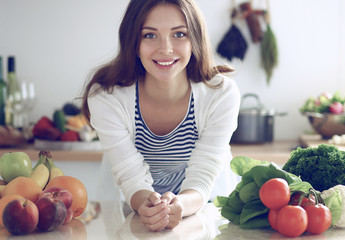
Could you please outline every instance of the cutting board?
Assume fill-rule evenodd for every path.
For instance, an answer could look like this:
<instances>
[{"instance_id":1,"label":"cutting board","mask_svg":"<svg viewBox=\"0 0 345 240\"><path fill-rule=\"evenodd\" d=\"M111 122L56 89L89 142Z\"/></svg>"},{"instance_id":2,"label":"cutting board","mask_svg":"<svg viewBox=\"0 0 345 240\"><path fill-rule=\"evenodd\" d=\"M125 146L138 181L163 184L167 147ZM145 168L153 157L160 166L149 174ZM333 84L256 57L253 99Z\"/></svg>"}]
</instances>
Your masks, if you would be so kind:
<instances>
[{"instance_id":1,"label":"cutting board","mask_svg":"<svg viewBox=\"0 0 345 240\"><path fill-rule=\"evenodd\" d=\"M321 144L327 144L331 145L331 144L328 139L323 139L320 135L314 134L316 135L304 135L300 136L299 141L302 147L316 147ZM332 144L335 145L340 150L345 151L345 145L338 145Z\"/></svg>"}]
</instances>

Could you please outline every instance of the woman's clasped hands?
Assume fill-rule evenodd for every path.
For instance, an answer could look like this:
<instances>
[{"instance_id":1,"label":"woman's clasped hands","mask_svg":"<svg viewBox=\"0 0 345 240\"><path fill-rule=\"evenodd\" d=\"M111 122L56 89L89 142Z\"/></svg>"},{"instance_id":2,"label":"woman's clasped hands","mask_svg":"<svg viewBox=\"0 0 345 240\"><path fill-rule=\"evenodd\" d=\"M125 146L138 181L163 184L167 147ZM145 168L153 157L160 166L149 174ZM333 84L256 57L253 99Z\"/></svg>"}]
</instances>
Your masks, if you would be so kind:
<instances>
[{"instance_id":1,"label":"woman's clasped hands","mask_svg":"<svg viewBox=\"0 0 345 240\"><path fill-rule=\"evenodd\" d=\"M140 221L145 224L147 228L153 231L160 231L164 229L171 229L177 226L181 222L182 218L182 206L179 201L177 196L171 192L167 192L162 195L156 192L152 192L144 202L140 205L138 209L138 213L140 217Z\"/></svg>"}]
</instances>

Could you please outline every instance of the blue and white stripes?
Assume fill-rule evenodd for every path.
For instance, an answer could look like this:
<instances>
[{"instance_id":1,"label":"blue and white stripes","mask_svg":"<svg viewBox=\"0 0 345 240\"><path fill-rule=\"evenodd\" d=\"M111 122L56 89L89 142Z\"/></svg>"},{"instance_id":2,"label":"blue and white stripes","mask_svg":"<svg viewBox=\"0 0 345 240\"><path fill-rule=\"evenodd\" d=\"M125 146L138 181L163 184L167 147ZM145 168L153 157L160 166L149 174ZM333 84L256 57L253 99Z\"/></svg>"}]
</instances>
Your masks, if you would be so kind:
<instances>
[{"instance_id":1,"label":"blue and white stripes","mask_svg":"<svg viewBox=\"0 0 345 240\"><path fill-rule=\"evenodd\" d=\"M145 124L140 112L138 88L137 88L135 111L135 122L136 130L135 145L140 153L144 156L144 161L150 165L150 171L154 181L153 186L155 190L160 193L165 193L166 191L170 191L176 194L179 192L180 187L185 175L184 171L187 166L192 151L198 138L198 133L195 121L194 106L193 94L191 94L190 100L189 109L183 121L169 134L161 136L152 133Z\"/></svg>"}]
</instances>

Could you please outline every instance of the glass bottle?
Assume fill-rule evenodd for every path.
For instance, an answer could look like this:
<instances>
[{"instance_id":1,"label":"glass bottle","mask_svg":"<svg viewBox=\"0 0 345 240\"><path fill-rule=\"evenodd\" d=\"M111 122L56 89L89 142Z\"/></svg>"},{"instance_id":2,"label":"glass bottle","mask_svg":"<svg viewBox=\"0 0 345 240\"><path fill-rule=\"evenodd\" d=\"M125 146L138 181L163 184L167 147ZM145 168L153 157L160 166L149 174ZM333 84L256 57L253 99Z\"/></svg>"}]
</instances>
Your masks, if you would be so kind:
<instances>
[{"instance_id":1,"label":"glass bottle","mask_svg":"<svg viewBox=\"0 0 345 240\"><path fill-rule=\"evenodd\" d=\"M13 56L9 56L8 59L8 66L7 91L6 114L6 125L12 126L16 128L21 128L22 126L21 113L22 109L22 97L19 85L17 81L15 67L15 57Z\"/></svg>"},{"instance_id":2,"label":"glass bottle","mask_svg":"<svg viewBox=\"0 0 345 240\"><path fill-rule=\"evenodd\" d=\"M5 81L4 80L3 65L2 61L2 57L0 55L0 125L5 125L5 109L7 97L7 85Z\"/></svg>"}]
</instances>

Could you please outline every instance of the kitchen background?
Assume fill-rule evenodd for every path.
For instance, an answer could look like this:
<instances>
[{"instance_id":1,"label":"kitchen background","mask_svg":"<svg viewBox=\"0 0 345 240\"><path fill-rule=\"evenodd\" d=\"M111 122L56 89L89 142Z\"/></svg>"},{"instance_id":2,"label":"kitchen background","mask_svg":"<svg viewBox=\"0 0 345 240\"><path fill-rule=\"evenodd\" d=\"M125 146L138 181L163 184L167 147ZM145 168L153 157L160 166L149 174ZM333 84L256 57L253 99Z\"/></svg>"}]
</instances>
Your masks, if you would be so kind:
<instances>
[{"instance_id":1,"label":"kitchen background","mask_svg":"<svg viewBox=\"0 0 345 240\"><path fill-rule=\"evenodd\" d=\"M9 55L16 56L16 70L18 79L35 82L37 98L36 104L29 118L33 123L44 115L51 116L54 110L62 107L64 103L68 102L79 96L85 80L96 67L112 58L117 50L117 34L119 23L129 0L12 0L0 0L0 54L4 60L5 74L7 69L6 60ZM248 27L244 20L237 20L237 24L248 43L248 48L241 65L237 60L233 63L237 69L235 78L242 93L257 93L266 107L273 108L279 112L288 112L286 116L275 117L274 139L297 139L303 132L312 130L307 120L298 110L309 96L316 96L325 91L332 93L338 90L345 92L345 1L339 0L270 0L271 27L276 36L279 50L279 65L275 68L270 84L266 85L266 76L261 66L259 44L251 42ZM204 14L213 46L215 51L220 41L231 26L230 14L233 3L239 4L245 1L218 0L214 1L204 0L197 0ZM252 0L252 6L256 9L266 9L267 0ZM216 57L219 63L226 60Z\"/></svg>"}]
</instances>

